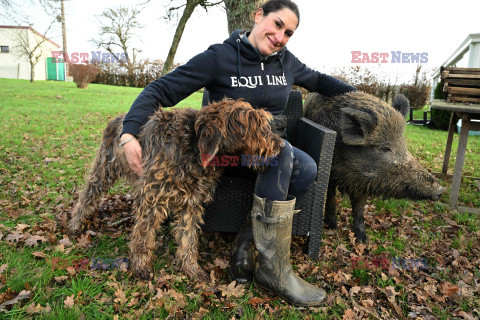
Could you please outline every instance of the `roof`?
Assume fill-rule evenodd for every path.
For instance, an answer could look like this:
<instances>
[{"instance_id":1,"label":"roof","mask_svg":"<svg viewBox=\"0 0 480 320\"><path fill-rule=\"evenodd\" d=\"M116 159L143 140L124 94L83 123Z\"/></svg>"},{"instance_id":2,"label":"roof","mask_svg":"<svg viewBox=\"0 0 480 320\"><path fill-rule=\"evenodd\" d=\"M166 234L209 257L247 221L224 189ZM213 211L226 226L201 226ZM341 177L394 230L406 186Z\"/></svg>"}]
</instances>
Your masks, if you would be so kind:
<instances>
[{"instance_id":1,"label":"roof","mask_svg":"<svg viewBox=\"0 0 480 320\"><path fill-rule=\"evenodd\" d=\"M480 33L472 33L474 34L469 34L465 40L462 43L453 53L443 64L442 62L442 66L449 66L452 64L457 62L458 58L462 57L463 54L469 50L470 46L470 44L475 43L480 43ZM440 74L440 68L437 69L433 75L433 79L439 76Z\"/></svg>"},{"instance_id":2,"label":"roof","mask_svg":"<svg viewBox=\"0 0 480 320\"><path fill-rule=\"evenodd\" d=\"M45 39L57 47L60 48L61 46L52 40L48 38L42 34L31 27L29 26L6 26L0 25L0 29L29 29L36 34L41 37Z\"/></svg>"}]
</instances>

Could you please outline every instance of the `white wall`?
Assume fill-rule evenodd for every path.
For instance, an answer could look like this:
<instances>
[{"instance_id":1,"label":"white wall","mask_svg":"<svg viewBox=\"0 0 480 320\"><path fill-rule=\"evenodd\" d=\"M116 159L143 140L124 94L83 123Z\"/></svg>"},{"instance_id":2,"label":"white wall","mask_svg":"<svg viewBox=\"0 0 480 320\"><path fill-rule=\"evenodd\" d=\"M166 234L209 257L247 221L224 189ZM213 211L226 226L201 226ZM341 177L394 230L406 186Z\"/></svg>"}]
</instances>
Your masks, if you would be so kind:
<instances>
[{"instance_id":1,"label":"white wall","mask_svg":"<svg viewBox=\"0 0 480 320\"><path fill-rule=\"evenodd\" d=\"M44 38L35 33L29 29L0 28L0 45L9 47L10 52L6 53L0 53L0 78L30 79L30 65L27 58L23 56L19 56L20 52L16 47L19 43L19 37L21 36L29 41L30 48L33 49L39 42L41 44L36 52L41 53L41 58L35 67L35 76L34 80L47 80L46 63L46 58L52 56L51 51L61 50L49 41L44 41Z\"/></svg>"}]
</instances>

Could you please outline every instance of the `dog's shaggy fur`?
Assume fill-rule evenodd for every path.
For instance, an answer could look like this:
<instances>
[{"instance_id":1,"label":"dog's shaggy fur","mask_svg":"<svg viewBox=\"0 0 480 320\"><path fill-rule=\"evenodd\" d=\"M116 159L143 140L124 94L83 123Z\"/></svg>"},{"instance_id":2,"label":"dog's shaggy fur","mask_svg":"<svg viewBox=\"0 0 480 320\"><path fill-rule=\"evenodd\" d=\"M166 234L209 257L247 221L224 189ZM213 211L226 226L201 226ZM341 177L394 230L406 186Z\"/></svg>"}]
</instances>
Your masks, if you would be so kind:
<instances>
[{"instance_id":1,"label":"dog's shaggy fur","mask_svg":"<svg viewBox=\"0 0 480 320\"><path fill-rule=\"evenodd\" d=\"M210 202L222 169L207 165L214 156L246 154L265 158L276 156L284 145L283 140L271 130L269 123L271 114L263 110L255 110L247 102L227 100L211 104L199 110L189 109L176 109L170 112L158 110L142 128L138 138L142 148L143 177L138 178L130 168L126 160L123 150L119 145L124 116L117 117L108 124L90 174L86 179L86 186L81 192L69 222L70 232L78 234L87 219L94 213L96 205L102 193L106 192L118 178L125 178L134 186L135 192L134 212L136 219L131 236L130 246L131 252L131 266L136 276L146 279L151 278L151 272L155 235L161 224L169 215L176 219L174 233L177 244L177 260L182 271L191 278L206 280L208 276L198 265L198 238L205 204Z\"/></svg>"}]
</instances>

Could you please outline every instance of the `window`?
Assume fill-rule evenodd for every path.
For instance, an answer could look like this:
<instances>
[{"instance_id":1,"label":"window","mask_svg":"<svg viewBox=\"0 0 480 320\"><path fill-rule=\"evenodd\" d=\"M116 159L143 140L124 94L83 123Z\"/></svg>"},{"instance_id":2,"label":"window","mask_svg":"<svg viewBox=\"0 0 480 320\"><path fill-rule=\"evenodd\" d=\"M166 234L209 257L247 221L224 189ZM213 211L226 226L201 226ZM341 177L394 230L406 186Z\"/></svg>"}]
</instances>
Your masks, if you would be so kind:
<instances>
[{"instance_id":1,"label":"window","mask_svg":"<svg viewBox=\"0 0 480 320\"><path fill-rule=\"evenodd\" d=\"M9 51L9 46L0 46L2 54L3 53L8 53Z\"/></svg>"}]
</instances>

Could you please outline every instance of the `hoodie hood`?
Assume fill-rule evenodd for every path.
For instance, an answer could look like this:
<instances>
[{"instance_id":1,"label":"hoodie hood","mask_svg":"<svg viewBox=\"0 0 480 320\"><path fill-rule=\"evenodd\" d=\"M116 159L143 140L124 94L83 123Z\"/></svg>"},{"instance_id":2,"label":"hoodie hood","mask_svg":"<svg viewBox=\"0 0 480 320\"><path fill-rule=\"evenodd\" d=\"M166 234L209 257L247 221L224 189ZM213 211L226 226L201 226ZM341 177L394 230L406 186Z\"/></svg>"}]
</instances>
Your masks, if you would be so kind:
<instances>
[{"instance_id":1,"label":"hoodie hood","mask_svg":"<svg viewBox=\"0 0 480 320\"><path fill-rule=\"evenodd\" d=\"M252 45L248 39L248 33L238 29L231 33L228 39L223 42L236 48L237 52L237 61L238 77L240 78L242 75L242 57L247 60L251 62L268 62L278 58L281 65L283 75L284 73L284 66L282 60L282 56L287 50L286 46L280 50L268 56L263 55Z\"/></svg>"},{"instance_id":2,"label":"hoodie hood","mask_svg":"<svg viewBox=\"0 0 480 320\"><path fill-rule=\"evenodd\" d=\"M248 33L244 32L240 29L238 29L233 32L230 35L224 42L224 43L235 47L239 49L241 55L253 61L266 61L270 59L273 59L277 57L281 57L287 49L286 45L280 50L268 56L261 55L259 51L254 47L246 37L248 37Z\"/></svg>"}]
</instances>

